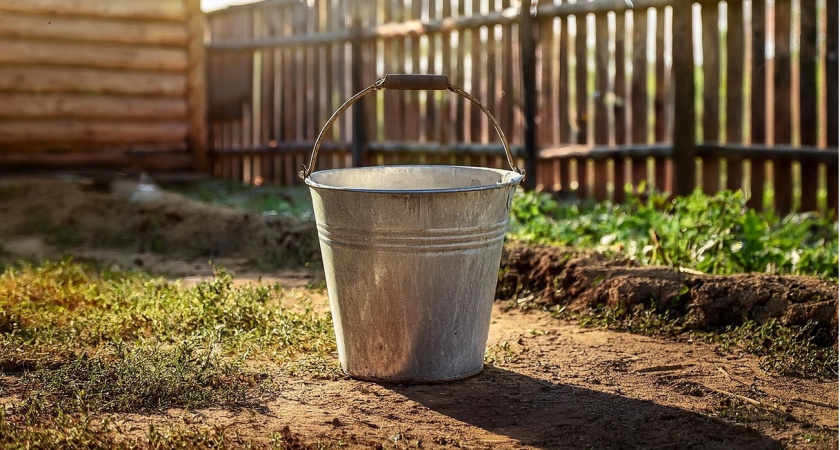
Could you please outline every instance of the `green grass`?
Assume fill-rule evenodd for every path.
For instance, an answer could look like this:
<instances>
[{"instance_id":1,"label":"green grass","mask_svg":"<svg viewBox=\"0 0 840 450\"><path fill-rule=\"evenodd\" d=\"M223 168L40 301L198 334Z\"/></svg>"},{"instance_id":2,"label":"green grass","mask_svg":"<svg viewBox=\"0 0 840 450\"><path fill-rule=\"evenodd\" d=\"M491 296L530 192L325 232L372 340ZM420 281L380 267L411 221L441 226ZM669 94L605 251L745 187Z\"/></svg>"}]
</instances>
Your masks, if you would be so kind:
<instances>
[{"instance_id":1,"label":"green grass","mask_svg":"<svg viewBox=\"0 0 840 450\"><path fill-rule=\"evenodd\" d=\"M584 205L559 203L548 194L526 193L516 195L513 202L510 232L512 237L531 242L557 244L600 251L608 254L624 256L644 263L688 268L712 274L729 274L749 272L776 274L806 274L832 279L838 279L838 222L815 213L797 214L779 217L772 213L758 212L745 206L745 199L740 192L724 191L709 197L698 190L689 196L670 199L663 195L655 193L641 195L631 194L628 203L618 205L607 202Z\"/></svg>"},{"instance_id":2,"label":"green grass","mask_svg":"<svg viewBox=\"0 0 840 450\"><path fill-rule=\"evenodd\" d=\"M12 405L0 406L4 409L0 430L0 448L36 447L57 448L109 448L124 445L101 433L106 424L86 419L104 413L155 413L171 408L197 408L210 405L246 409L276 387L269 381L279 374L313 377L336 377L338 368L330 315L313 311L308 295L312 290L290 290L266 284L235 286L230 273L217 268L215 278L190 287L137 272L114 272L67 260L35 266L27 265L6 269L0 276L0 365L6 378L15 380L0 388L0 396L11 396L17 399ZM217 430L165 430L147 432L142 445L153 447L213 447L212 443L249 447L232 436L219 435ZM279 435L277 443L287 442Z\"/></svg>"},{"instance_id":3,"label":"green grass","mask_svg":"<svg viewBox=\"0 0 840 450\"><path fill-rule=\"evenodd\" d=\"M177 343L195 336L218 336L225 354L247 351L263 352L274 358L287 358L295 355L332 351L331 323L328 317L315 314L310 307L300 311L285 308L287 297L295 295L294 304L307 303L300 293L284 290L281 286L261 284L234 287L232 276L223 269L217 269L215 278L188 288L137 272L96 271L89 266L67 260L7 270L0 277L0 331L4 332L0 344L11 343L22 346L50 346L70 348L91 348L111 342ZM0 357L5 355L0 346Z\"/></svg>"}]
</instances>

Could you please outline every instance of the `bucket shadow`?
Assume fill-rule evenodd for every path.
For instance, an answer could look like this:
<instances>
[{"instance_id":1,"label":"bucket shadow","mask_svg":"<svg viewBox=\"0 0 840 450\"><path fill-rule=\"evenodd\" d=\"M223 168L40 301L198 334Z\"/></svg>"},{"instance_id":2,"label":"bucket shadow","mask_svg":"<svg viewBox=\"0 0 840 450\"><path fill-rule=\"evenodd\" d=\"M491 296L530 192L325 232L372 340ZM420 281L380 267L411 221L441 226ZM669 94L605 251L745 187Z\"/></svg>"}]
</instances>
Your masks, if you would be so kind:
<instances>
[{"instance_id":1,"label":"bucket shadow","mask_svg":"<svg viewBox=\"0 0 840 450\"><path fill-rule=\"evenodd\" d=\"M557 384L493 367L485 367L484 371L469 379L445 384L419 385L382 385L387 388L442 414L493 433L507 436L527 445L546 448L780 448L780 443L755 431L681 409L563 384Z\"/></svg>"}]
</instances>

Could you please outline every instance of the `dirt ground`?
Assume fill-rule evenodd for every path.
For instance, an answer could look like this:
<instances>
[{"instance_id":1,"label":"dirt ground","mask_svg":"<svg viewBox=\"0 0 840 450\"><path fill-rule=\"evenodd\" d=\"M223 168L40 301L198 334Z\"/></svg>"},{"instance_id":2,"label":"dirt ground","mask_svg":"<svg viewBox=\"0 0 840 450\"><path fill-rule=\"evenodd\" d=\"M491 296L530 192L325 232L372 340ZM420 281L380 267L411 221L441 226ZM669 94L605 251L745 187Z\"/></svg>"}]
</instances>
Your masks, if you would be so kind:
<instances>
[{"instance_id":1,"label":"dirt ground","mask_svg":"<svg viewBox=\"0 0 840 450\"><path fill-rule=\"evenodd\" d=\"M344 442L352 447L440 448L809 448L837 448L838 382L771 376L760 369L754 356L721 354L706 342L679 342L593 329L584 329L541 312L509 309L500 302L494 308L488 344L492 349L506 348L495 365L489 365L476 377L447 384L407 385L377 384L343 377L336 380L274 379L279 395L261 398L259 408L232 410L213 408L195 411L171 410L163 415L122 415L111 418L125 431L143 433L150 424L179 423L220 427L247 440L267 443L267 436L285 429L305 444ZM735 415L749 426L732 423Z\"/></svg>"},{"instance_id":2,"label":"dirt ground","mask_svg":"<svg viewBox=\"0 0 840 450\"><path fill-rule=\"evenodd\" d=\"M419 385L387 385L349 379L306 379L269 375L276 388L256 402L257 406L234 409L171 410L161 414L125 414L109 417L125 434L143 434L151 424L216 426L245 439L267 444L271 433L283 433L300 444L344 443L351 447L502 448L838 448L838 382L775 376L760 370L758 357L720 352L705 342L647 337L598 329L586 329L536 310L524 311L498 301L494 308L488 344L492 360L479 375L456 383ZM311 238L292 223L293 233L260 223L258 216L222 209L218 212L178 197L133 206L113 194L74 188L49 200L57 205L52 211L44 196L58 185L43 187L38 183L0 189L0 243L6 258L53 258L63 254L125 268L141 268L183 279L188 283L210 276L209 256L232 270L238 282L278 281L290 287L319 282L317 269L260 270L246 252L212 234L231 236L247 232L260 233L276 252L296 239ZM579 262L577 268L591 278L584 293L609 302L611 292L621 292L617 285L592 282L601 275ZM179 239L189 239L187 224L215 223L219 217L226 218L214 233L193 234L202 244L176 248ZM108 216L105 234L122 247L88 245L95 237L82 222L98 223ZM174 229L172 236L149 232L145 241L119 241L121 222L124 232L142 230L151 222L157 229ZM836 328L836 285L810 287L832 291L833 313L824 317ZM167 243L166 252L148 251L152 234ZM165 227L142 217L165 218L175 210L179 218ZM69 226L75 233L59 243L49 234ZM47 233L12 233L38 225ZM553 285L533 284L526 287L535 293ZM321 309L327 310L326 297L315 297ZM691 289L703 287L692 274ZM78 219L86 211L91 211L89 219ZM25 202L29 209L21 209L17 202ZM658 284L666 292L674 286ZM788 304L799 304L790 296Z\"/></svg>"}]
</instances>

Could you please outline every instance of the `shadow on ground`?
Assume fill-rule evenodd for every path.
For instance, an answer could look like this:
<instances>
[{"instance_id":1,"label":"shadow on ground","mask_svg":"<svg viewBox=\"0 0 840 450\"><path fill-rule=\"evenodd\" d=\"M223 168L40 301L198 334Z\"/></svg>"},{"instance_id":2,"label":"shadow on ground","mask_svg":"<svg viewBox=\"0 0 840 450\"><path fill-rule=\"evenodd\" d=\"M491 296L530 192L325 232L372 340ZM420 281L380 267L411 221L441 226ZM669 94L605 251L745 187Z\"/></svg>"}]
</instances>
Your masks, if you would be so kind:
<instances>
[{"instance_id":1,"label":"shadow on ground","mask_svg":"<svg viewBox=\"0 0 840 450\"><path fill-rule=\"evenodd\" d=\"M780 448L779 442L752 430L681 409L625 397L620 394L610 394L562 384L557 384L493 367L487 367L479 375L463 381L445 384L403 386L384 385L389 389L442 414L493 433L508 436L524 444L545 448L743 448Z\"/></svg>"}]
</instances>

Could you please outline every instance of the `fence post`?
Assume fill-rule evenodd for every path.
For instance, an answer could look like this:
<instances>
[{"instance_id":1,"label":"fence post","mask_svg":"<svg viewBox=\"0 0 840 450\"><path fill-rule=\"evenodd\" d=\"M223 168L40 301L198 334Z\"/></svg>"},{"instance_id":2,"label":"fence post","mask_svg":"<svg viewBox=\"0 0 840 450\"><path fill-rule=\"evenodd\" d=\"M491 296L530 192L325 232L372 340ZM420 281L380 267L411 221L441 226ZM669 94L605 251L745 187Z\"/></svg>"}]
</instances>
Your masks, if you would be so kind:
<instances>
[{"instance_id":1,"label":"fence post","mask_svg":"<svg viewBox=\"0 0 840 450\"><path fill-rule=\"evenodd\" d=\"M353 13L351 48L351 79L352 91L354 94L364 89L362 72L364 64L362 53L362 33L361 16L357 5ZM353 125L352 148L352 163L353 167L362 167L364 159L364 151L366 140L366 134L365 111L364 105L365 99L360 99L357 103L352 106L352 121Z\"/></svg>"},{"instance_id":2,"label":"fence post","mask_svg":"<svg viewBox=\"0 0 840 450\"><path fill-rule=\"evenodd\" d=\"M189 142L195 162L195 168L200 172L207 172L209 168L207 154L208 141L207 110L207 94L205 73L207 62L204 45L205 23L205 15L201 12L199 0L187 0L189 43L188 47L189 63L187 78L190 129Z\"/></svg>"},{"instance_id":3,"label":"fence post","mask_svg":"<svg viewBox=\"0 0 840 450\"><path fill-rule=\"evenodd\" d=\"M673 7L673 39L675 43L679 43L679 50L674 52L673 61L674 110L673 134L672 138L673 146L673 190L675 195L689 195L696 186L696 166L695 162L696 152L696 128L694 61L692 38L693 34L692 25L692 2L676 2Z\"/></svg>"},{"instance_id":4,"label":"fence post","mask_svg":"<svg viewBox=\"0 0 840 450\"><path fill-rule=\"evenodd\" d=\"M526 177L523 184L525 190L535 190L537 183L537 153L536 130L535 126L536 120L536 39L535 34L536 30L534 18L531 13L531 1L527 0L522 3L520 14L519 33L521 56L523 104L523 113L525 120L524 135L523 139L525 150L525 163Z\"/></svg>"}]
</instances>

